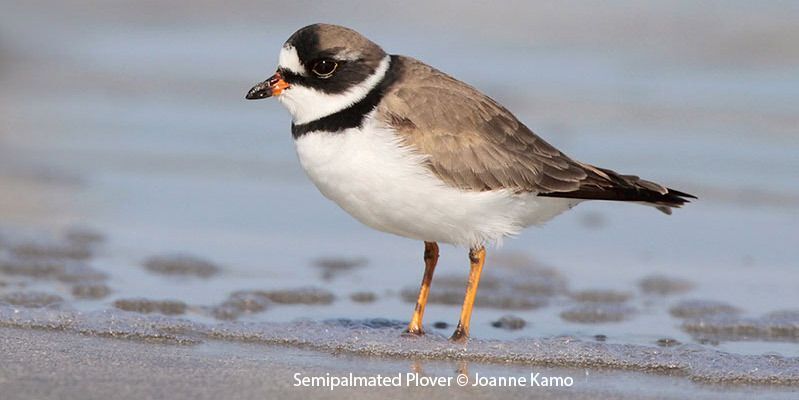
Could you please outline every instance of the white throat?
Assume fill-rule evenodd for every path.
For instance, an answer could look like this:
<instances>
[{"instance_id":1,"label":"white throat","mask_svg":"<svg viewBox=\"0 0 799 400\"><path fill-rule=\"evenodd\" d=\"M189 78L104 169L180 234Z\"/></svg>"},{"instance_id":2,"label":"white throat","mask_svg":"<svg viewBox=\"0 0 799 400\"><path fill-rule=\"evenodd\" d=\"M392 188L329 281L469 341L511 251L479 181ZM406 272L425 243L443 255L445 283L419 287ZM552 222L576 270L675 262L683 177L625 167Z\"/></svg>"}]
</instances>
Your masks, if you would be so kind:
<instances>
[{"instance_id":1,"label":"white throat","mask_svg":"<svg viewBox=\"0 0 799 400\"><path fill-rule=\"evenodd\" d=\"M283 91L277 98L288 110L292 116L293 123L298 125L307 123L332 114L347 108L363 99L385 76L390 64L390 56L387 55L380 63L374 73L361 82L342 93L336 94L327 94L312 88L295 85ZM280 67L290 69L295 72L305 72L300 63L295 48L282 48L280 56Z\"/></svg>"}]
</instances>

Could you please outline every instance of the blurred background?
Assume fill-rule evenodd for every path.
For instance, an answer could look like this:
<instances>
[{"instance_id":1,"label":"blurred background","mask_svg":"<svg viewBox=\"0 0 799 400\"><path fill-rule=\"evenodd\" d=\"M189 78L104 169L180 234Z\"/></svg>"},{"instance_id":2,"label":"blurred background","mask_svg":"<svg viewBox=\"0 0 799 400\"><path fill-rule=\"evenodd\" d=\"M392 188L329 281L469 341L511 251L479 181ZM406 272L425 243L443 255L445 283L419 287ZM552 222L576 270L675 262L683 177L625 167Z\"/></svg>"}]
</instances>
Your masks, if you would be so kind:
<instances>
[{"instance_id":1,"label":"blurred background","mask_svg":"<svg viewBox=\"0 0 799 400\"><path fill-rule=\"evenodd\" d=\"M117 306L121 298L170 299L188 304L187 319L215 320L209 309L240 290L290 290L304 286L336 297L331 304L297 305L237 316L240 321L381 317L406 321L413 309L402 293L417 289L422 273L422 244L364 228L317 192L298 166L290 133L290 116L277 102L244 100L245 91L274 72L280 46L297 28L319 21L351 26L393 53L414 56L475 86L507 106L533 130L574 158L622 172L636 174L697 195L701 199L667 217L647 207L597 202L583 204L541 229L530 229L489 254L486 275L492 278L492 257L514 276L551 271L561 289L541 307L484 307L475 312L476 336L505 338L567 334L585 338L603 334L619 342L652 343L666 336L684 342L708 343L683 327L672 307L693 300L719 302L752 319L799 303L799 3L734 1L623 2L619 1L514 2L190 1L0 1L0 227L5 243L39 243L40 237L79 227L106 239L87 262L105 275L108 293L86 300L67 285L4 273L0 293L34 288L65 297L65 306L89 311ZM212 278L159 275L142 266L151 256L187 254L220 266ZM598 293L627 304L617 320L583 321L568 312L582 309L579 293ZM795 341L748 338L707 344L736 352L797 354ZM465 250L444 246L438 277L466 280L467 262ZM458 307L444 299L428 308L427 321L456 322ZM509 312L529 322L521 331L495 329L490 323Z\"/></svg>"}]
</instances>

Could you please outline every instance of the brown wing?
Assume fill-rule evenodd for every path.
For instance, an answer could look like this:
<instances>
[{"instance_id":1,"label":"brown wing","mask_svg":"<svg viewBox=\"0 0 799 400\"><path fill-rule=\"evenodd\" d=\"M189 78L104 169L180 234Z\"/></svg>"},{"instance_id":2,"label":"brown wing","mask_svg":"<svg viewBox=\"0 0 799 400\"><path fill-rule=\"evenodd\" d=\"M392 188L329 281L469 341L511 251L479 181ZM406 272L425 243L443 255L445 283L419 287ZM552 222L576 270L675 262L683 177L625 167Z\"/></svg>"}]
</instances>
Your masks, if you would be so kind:
<instances>
[{"instance_id":1,"label":"brown wing","mask_svg":"<svg viewBox=\"0 0 799 400\"><path fill-rule=\"evenodd\" d=\"M573 160L540 138L511 114L508 110L470 86L412 58L400 57L397 72L402 83L388 89L378 109L378 116L394 127L405 144L428 157L428 167L447 184L466 190L480 191L502 189L537 193L542 196L593 199L640 201L670 207L682 205L691 196L633 176L620 175L612 171L595 167Z\"/></svg>"}]
</instances>

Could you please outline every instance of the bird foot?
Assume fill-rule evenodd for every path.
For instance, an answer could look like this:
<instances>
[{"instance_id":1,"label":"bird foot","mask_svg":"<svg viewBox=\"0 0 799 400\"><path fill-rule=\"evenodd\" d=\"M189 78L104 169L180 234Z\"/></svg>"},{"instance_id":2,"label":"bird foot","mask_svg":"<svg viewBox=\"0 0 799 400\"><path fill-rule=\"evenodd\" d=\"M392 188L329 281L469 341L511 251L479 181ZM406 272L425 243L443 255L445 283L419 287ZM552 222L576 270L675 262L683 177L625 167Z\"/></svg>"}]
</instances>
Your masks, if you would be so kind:
<instances>
[{"instance_id":1,"label":"bird foot","mask_svg":"<svg viewBox=\"0 0 799 400\"><path fill-rule=\"evenodd\" d=\"M459 324L458 326L450 338L450 341L462 344L467 342L469 338L468 332L465 331Z\"/></svg>"},{"instance_id":2,"label":"bird foot","mask_svg":"<svg viewBox=\"0 0 799 400\"><path fill-rule=\"evenodd\" d=\"M410 327L405 330L402 334L402 336L409 337L420 337L425 335L425 333L421 326L417 326L419 327Z\"/></svg>"}]
</instances>

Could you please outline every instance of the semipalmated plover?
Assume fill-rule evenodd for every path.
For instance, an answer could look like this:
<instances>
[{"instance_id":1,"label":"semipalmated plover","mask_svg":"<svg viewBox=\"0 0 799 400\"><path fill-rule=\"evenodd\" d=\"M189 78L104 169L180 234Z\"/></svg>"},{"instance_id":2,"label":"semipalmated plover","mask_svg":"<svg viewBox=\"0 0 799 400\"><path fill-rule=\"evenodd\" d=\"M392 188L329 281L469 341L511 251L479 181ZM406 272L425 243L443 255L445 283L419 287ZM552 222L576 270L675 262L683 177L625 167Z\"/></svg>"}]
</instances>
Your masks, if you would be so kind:
<instances>
[{"instance_id":1,"label":"semipalmated plover","mask_svg":"<svg viewBox=\"0 0 799 400\"><path fill-rule=\"evenodd\" d=\"M280 52L276 74L249 90L246 99L276 97L289 111L292 118L291 130L302 167L321 192L362 223L378 230L423 241L425 270L415 310L406 332L423 335L422 318L439 252L438 241L469 248L470 272L460 319L452 340L464 340L468 337L471 313L485 257L485 245L497 242L532 225L540 225L585 200L612 200L648 204L666 213L696 197L631 175L623 175L571 159L536 135L503 106L471 86L411 57L387 54L381 47L349 28L318 23L298 30L286 41Z\"/></svg>"}]
</instances>

